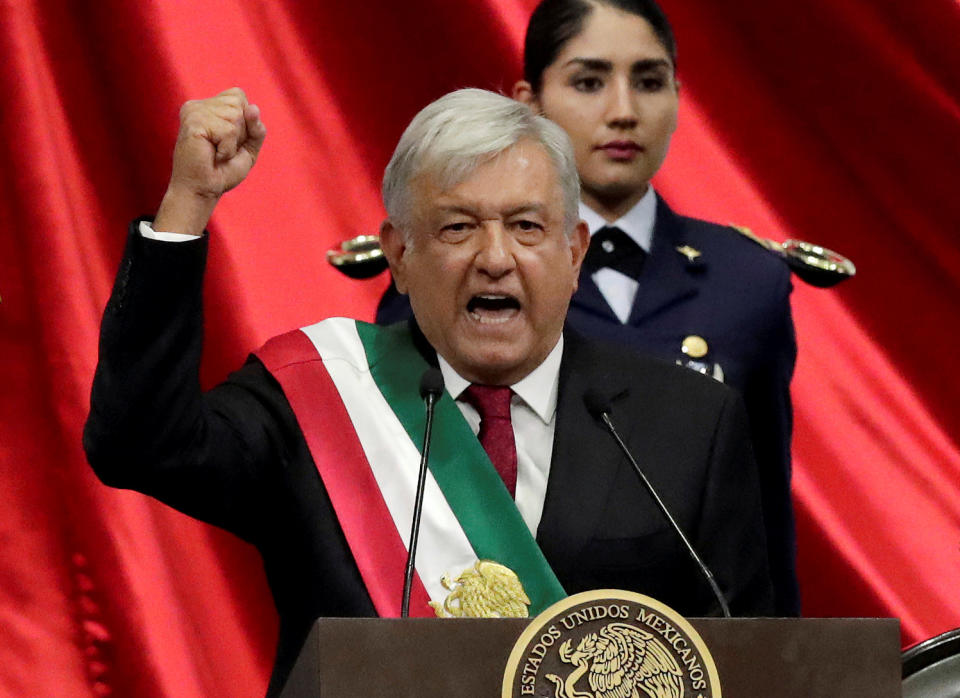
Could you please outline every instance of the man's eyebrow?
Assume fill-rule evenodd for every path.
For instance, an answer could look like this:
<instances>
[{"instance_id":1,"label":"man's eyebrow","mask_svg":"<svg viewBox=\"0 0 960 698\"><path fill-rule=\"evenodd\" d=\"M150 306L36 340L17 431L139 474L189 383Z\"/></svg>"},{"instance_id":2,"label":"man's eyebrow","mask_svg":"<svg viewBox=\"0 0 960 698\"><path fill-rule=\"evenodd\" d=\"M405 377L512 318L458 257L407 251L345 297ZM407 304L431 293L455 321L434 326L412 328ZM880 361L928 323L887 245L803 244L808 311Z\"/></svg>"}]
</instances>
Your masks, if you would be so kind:
<instances>
[{"instance_id":1,"label":"man's eyebrow","mask_svg":"<svg viewBox=\"0 0 960 698\"><path fill-rule=\"evenodd\" d=\"M541 213L548 208L544 203L532 201L534 202L519 202L501 211L499 215L505 218L525 213ZM437 207L440 213L447 214L461 214L473 217L481 217L481 213L475 207L452 204L450 205L441 205Z\"/></svg>"},{"instance_id":2,"label":"man's eyebrow","mask_svg":"<svg viewBox=\"0 0 960 698\"><path fill-rule=\"evenodd\" d=\"M472 207L452 204L448 205L441 205L436 206L441 213L460 213L466 215L476 215L476 211Z\"/></svg>"},{"instance_id":3,"label":"man's eyebrow","mask_svg":"<svg viewBox=\"0 0 960 698\"><path fill-rule=\"evenodd\" d=\"M542 213L548 207L543 204L536 202L522 202L505 210L503 213L504 217L507 218L517 215L527 213Z\"/></svg>"}]
</instances>

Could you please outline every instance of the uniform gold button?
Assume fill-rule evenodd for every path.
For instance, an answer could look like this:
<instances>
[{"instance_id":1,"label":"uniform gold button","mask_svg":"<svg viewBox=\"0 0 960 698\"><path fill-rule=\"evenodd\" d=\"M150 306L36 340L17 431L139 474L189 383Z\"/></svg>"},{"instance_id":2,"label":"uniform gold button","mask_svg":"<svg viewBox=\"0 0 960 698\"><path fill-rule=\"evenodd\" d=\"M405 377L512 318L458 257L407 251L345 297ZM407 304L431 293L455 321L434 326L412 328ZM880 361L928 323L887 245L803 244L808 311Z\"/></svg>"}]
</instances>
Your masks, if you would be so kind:
<instances>
[{"instance_id":1,"label":"uniform gold button","mask_svg":"<svg viewBox=\"0 0 960 698\"><path fill-rule=\"evenodd\" d=\"M695 335L685 337L682 343L682 349L683 353L695 359L703 358L708 352L708 344L702 337Z\"/></svg>"}]
</instances>

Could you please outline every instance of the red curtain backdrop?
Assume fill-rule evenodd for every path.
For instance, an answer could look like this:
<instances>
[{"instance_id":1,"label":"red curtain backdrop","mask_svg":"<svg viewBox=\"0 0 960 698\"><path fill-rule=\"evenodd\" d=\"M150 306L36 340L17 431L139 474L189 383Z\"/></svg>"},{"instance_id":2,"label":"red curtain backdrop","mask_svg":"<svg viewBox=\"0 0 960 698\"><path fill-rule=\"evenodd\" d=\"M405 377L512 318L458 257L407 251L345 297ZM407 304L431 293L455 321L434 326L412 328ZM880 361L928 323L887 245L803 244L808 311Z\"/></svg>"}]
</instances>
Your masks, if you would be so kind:
<instances>
[{"instance_id":1,"label":"red curtain backdrop","mask_svg":"<svg viewBox=\"0 0 960 698\"><path fill-rule=\"evenodd\" d=\"M86 467L79 440L96 356L97 330L132 216L154 212L166 183L180 102L239 84L262 109L270 134L251 178L224 199L213 220L204 381L212 385L272 334L335 314L369 319L386 280L350 281L325 263L325 249L345 238L376 230L382 217L378 179L403 126L422 105L450 89L469 85L506 90L519 75L521 38L533 0L371 0L361 3L143 1L80 3L10 0L0 3L0 633L0 693L4 696L261 696L276 633L274 613L255 552L229 535L186 518L138 494L103 488ZM682 89L681 124L657 187L683 213L743 224L768 237L809 239L851 256L860 269L856 279L828 292L798 283L793 299L800 351L793 391L796 413L794 482L804 608L808 616L899 616L905 645L960 625L960 409L960 331L960 197L955 193L960 152L960 6L955 0L774 3L763 0L663 0L679 36Z\"/></svg>"}]
</instances>

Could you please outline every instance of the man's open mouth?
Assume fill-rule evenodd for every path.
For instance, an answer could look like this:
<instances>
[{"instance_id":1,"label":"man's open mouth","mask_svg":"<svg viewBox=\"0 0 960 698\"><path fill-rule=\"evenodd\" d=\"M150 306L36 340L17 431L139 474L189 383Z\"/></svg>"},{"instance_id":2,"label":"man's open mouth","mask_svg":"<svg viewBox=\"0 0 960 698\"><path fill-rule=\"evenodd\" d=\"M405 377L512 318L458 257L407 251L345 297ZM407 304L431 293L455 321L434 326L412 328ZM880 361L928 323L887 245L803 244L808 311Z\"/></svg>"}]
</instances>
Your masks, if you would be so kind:
<instances>
[{"instance_id":1,"label":"man's open mouth","mask_svg":"<svg viewBox=\"0 0 960 698\"><path fill-rule=\"evenodd\" d=\"M519 313L521 305L515 297L509 295L487 294L473 296L468 302L467 309L472 318L482 323L501 323L509 320Z\"/></svg>"}]
</instances>

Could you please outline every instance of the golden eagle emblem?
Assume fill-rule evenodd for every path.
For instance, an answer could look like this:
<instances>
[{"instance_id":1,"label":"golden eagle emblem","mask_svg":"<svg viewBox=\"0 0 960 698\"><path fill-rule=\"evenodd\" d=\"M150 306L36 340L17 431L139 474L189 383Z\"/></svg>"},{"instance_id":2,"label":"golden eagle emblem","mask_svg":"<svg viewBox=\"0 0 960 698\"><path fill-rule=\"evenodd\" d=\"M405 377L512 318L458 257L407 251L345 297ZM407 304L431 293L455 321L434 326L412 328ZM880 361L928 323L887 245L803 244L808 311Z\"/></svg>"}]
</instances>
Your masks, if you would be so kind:
<instances>
[{"instance_id":1,"label":"golden eagle emblem","mask_svg":"<svg viewBox=\"0 0 960 698\"><path fill-rule=\"evenodd\" d=\"M458 617L495 618L528 618L528 607L531 603L517 575L507 567L496 562L488 560L478 560L473 567L467 569L454 580L445 574L441 581L444 587L451 591L442 604L433 600L429 603L439 618Z\"/></svg>"},{"instance_id":2,"label":"golden eagle emblem","mask_svg":"<svg viewBox=\"0 0 960 698\"><path fill-rule=\"evenodd\" d=\"M561 660L576 667L564 680L552 673L545 676L555 684L555 698L684 698L683 675L677 662L664 645L650 633L627 623L611 623L600 629L599 633L589 633L582 638L575 649L571 651L571 639L564 641L558 651ZM590 692L578 691L575 685L586 673Z\"/></svg>"}]
</instances>

